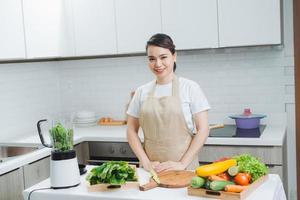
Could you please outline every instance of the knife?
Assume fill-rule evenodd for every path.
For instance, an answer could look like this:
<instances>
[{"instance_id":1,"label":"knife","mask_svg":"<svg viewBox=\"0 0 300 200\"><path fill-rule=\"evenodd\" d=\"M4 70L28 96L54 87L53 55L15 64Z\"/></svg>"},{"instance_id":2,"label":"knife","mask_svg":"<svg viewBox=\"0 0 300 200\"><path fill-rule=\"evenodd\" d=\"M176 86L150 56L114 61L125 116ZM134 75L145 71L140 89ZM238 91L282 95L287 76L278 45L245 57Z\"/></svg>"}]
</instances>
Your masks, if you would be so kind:
<instances>
[{"instance_id":1,"label":"knife","mask_svg":"<svg viewBox=\"0 0 300 200\"><path fill-rule=\"evenodd\" d=\"M150 169L151 178L159 185L160 184L160 180L156 172L152 169Z\"/></svg>"}]
</instances>

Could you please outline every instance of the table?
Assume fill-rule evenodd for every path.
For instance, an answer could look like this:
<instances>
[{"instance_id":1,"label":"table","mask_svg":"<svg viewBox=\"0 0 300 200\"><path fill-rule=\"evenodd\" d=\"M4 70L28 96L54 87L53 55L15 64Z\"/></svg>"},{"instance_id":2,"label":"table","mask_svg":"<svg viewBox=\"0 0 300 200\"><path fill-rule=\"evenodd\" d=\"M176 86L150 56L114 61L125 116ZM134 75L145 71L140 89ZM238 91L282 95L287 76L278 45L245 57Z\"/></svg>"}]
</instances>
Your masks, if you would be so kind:
<instances>
[{"instance_id":1,"label":"table","mask_svg":"<svg viewBox=\"0 0 300 200\"><path fill-rule=\"evenodd\" d=\"M211 200L211 198L206 198L191 196L187 195L187 188L172 189L170 188L155 188L151 190L147 191L139 191L138 188L122 190L123 189L116 189L106 192L88 192L85 178L87 174L80 176L81 182L79 186L67 189L47 189L34 191L31 195L30 200L95 200L99 200L103 199L108 200L113 200L117 199L126 200L132 199L133 200L165 199L176 199L186 200L190 199L205 200ZM268 180L255 190L246 200L256 200L260 199L267 200L286 200L286 196L283 187L280 177L276 174L269 174ZM50 188L50 178L43 181L23 191L24 200L28 200L28 196L30 192L37 189L46 188ZM140 184L146 184L149 180L149 173L142 168L138 168L137 171L139 179ZM94 166L87 166L88 171Z\"/></svg>"}]
</instances>

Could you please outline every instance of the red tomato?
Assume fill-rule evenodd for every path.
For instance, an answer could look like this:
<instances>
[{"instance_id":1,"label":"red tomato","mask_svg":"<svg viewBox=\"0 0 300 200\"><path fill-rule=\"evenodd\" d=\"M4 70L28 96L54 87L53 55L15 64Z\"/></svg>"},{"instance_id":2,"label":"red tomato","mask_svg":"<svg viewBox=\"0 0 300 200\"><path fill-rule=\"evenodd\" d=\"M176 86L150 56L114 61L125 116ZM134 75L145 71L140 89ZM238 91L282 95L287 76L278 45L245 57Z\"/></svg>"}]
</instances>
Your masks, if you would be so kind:
<instances>
[{"instance_id":1,"label":"red tomato","mask_svg":"<svg viewBox=\"0 0 300 200\"><path fill-rule=\"evenodd\" d=\"M218 174L217 176L222 178L228 181L230 181L230 175L229 177L228 173L224 172L225 173Z\"/></svg>"},{"instance_id":2,"label":"red tomato","mask_svg":"<svg viewBox=\"0 0 300 200\"><path fill-rule=\"evenodd\" d=\"M252 178L250 173L245 172L244 174L246 175L249 181L250 183Z\"/></svg>"},{"instance_id":3,"label":"red tomato","mask_svg":"<svg viewBox=\"0 0 300 200\"><path fill-rule=\"evenodd\" d=\"M244 173L238 173L234 178L234 182L239 185L243 185L244 186L249 184L249 181L248 176Z\"/></svg>"}]
</instances>

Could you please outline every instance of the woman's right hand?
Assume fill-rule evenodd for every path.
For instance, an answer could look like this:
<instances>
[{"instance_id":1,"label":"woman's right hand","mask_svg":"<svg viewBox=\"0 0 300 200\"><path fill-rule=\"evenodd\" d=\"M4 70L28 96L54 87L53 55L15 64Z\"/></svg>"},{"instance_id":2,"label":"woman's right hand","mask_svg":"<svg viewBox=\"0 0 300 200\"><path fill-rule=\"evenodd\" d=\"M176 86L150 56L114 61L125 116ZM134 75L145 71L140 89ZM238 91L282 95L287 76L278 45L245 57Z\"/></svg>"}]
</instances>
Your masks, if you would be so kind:
<instances>
[{"instance_id":1,"label":"woman's right hand","mask_svg":"<svg viewBox=\"0 0 300 200\"><path fill-rule=\"evenodd\" d=\"M154 169L156 171L157 171L156 168L160 163L159 161L155 161L151 162L151 166L153 170Z\"/></svg>"},{"instance_id":2,"label":"woman's right hand","mask_svg":"<svg viewBox=\"0 0 300 200\"><path fill-rule=\"evenodd\" d=\"M148 171L150 171L152 169L156 171L156 167L161 163L158 161L151 161L149 162L144 164L142 163L143 168Z\"/></svg>"}]
</instances>

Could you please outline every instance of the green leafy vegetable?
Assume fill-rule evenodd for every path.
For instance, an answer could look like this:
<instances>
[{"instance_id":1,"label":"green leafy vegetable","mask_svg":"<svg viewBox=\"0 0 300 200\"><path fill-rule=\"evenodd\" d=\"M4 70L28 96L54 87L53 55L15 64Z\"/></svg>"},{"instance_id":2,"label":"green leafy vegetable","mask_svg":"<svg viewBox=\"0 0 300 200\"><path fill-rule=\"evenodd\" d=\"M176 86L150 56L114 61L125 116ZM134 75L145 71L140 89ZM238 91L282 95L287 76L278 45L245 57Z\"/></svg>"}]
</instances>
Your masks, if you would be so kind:
<instances>
[{"instance_id":1,"label":"green leafy vegetable","mask_svg":"<svg viewBox=\"0 0 300 200\"><path fill-rule=\"evenodd\" d=\"M65 129L61 123L57 123L50 131L53 147L54 147L56 151L67 151L73 149L73 129Z\"/></svg>"},{"instance_id":2,"label":"green leafy vegetable","mask_svg":"<svg viewBox=\"0 0 300 200\"><path fill-rule=\"evenodd\" d=\"M98 167L93 168L89 174L87 175L86 180L92 185L98 184L101 183L105 183L113 185L118 185L125 184L127 180L128 181L136 181L137 179L135 171L135 169L131 167L128 163L129 162L121 161L111 161L104 163Z\"/></svg>"},{"instance_id":3,"label":"green leafy vegetable","mask_svg":"<svg viewBox=\"0 0 300 200\"><path fill-rule=\"evenodd\" d=\"M268 167L262 162L258 159L248 154L242 154L238 156L236 156L233 158L237 160L237 164L240 172L247 172L251 174L253 182L264 175L266 175L268 172Z\"/></svg>"}]
</instances>

